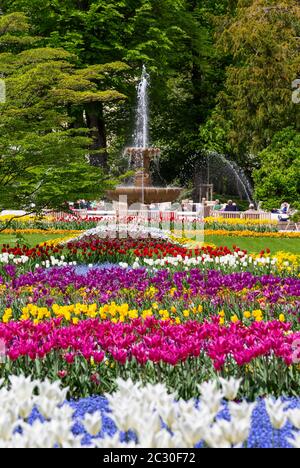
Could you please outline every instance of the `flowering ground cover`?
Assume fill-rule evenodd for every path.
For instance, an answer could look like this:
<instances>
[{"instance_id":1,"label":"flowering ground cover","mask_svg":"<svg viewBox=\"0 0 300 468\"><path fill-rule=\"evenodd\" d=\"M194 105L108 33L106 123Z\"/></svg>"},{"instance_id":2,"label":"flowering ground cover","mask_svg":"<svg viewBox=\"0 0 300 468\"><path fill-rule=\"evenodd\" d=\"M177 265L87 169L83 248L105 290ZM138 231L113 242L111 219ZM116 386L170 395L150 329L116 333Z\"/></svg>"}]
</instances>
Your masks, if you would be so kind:
<instances>
[{"instance_id":1,"label":"flowering ground cover","mask_svg":"<svg viewBox=\"0 0 300 468\"><path fill-rule=\"evenodd\" d=\"M226 243L229 247L236 244L242 249L257 253L269 246L273 253L283 251L298 254L300 250L300 232L278 231L278 224L267 220L263 221L252 219L229 219L221 218L207 218L203 220L197 218L189 220L182 231L182 221L176 222L170 219L167 225L175 237L180 239L182 243L193 245L192 239L196 239L195 246L199 246L199 239L204 239L206 243L214 244L219 247ZM94 229L100 225L109 226L117 221L109 218L102 218L98 216L92 217L79 218L74 215L70 214L55 217L47 216L42 218L26 217L11 220L11 216L0 217L0 228L8 227L0 235L0 244L21 242L32 247L38 244L51 240L56 242L63 241L73 238L86 231ZM162 229L166 228L163 220L150 219L148 225ZM132 216L126 220L122 219L129 227L136 222Z\"/></svg>"},{"instance_id":2,"label":"flowering ground cover","mask_svg":"<svg viewBox=\"0 0 300 468\"><path fill-rule=\"evenodd\" d=\"M107 448L192 448L196 447L225 448L236 447L240 448L299 447L300 409L299 399L274 399L269 397L250 403L244 400L236 402L241 380L227 379L206 383L198 386L200 399L186 401L179 399L175 392L170 393L163 384L156 385L150 384L144 385L140 382L135 384L130 380L117 379L117 389L113 394L100 397L91 397L77 401L65 402L67 389L61 389L59 382L35 381L12 375L7 386L1 387L0 398L1 407L0 448L77 448L84 447Z\"/></svg>"},{"instance_id":3,"label":"flowering ground cover","mask_svg":"<svg viewBox=\"0 0 300 468\"><path fill-rule=\"evenodd\" d=\"M299 448L299 443L298 428L290 422L288 415L292 418L294 413L299 418L300 410L300 400L297 398L284 398L280 403L285 404L284 413L279 425L282 429L275 429L272 425L266 406L266 401L263 399L258 399L252 414L251 423L248 439L244 441L243 446L249 448ZM71 406L75 411L74 415L75 423L72 430L73 434L83 437L82 443L89 445L93 443L93 437L86 429L83 421L86 414L94 414L101 411L102 419L102 429L99 435L106 439L100 444L104 448L126 447L126 438L124 431L117 432L117 427L111 418L107 399L100 397L91 397L71 402ZM218 421L223 420L224 433L225 437L219 441L212 441L212 448L227 448L232 446L228 433L228 429L232 431L232 426L226 424L230 418L230 413L227 402L224 402L222 411L218 414ZM161 442L157 444L156 448L181 448L176 443L160 438ZM135 436L130 432L131 442L127 443L128 447L134 447L136 442ZM194 446L199 447L204 447L203 440ZM148 449L151 445L148 439L145 445ZM188 444L184 443L182 448L186 448ZM227 435L229 440L225 440ZM143 417L142 422L146 421ZM163 435L160 432L159 437Z\"/></svg>"}]
</instances>

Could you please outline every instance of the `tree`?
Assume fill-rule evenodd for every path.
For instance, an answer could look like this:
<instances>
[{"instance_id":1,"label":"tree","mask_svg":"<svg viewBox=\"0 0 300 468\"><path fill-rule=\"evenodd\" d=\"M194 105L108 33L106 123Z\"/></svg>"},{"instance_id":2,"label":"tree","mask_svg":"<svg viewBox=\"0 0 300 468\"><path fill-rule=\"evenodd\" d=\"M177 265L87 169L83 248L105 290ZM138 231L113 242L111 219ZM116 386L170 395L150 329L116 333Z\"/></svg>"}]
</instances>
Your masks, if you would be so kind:
<instances>
[{"instance_id":1,"label":"tree","mask_svg":"<svg viewBox=\"0 0 300 468\"><path fill-rule=\"evenodd\" d=\"M125 144L131 144L136 96L135 85L144 63L151 75L151 142L155 145L163 145L164 151L162 173L169 181L179 173L182 162L197 146L199 124L204 122L208 107L213 106L216 91L209 81L214 79L214 73L209 64L209 58L213 49L211 33L207 31L207 25L199 11L200 1L172 0L87 0L81 1L67 0L45 1L35 0L3 0L4 11L24 11L29 15L34 27L35 33L44 38L45 45L64 48L72 53L77 52L81 66L100 64L112 61L125 61L133 68L133 78L112 83L129 97L127 103L112 115L105 105L94 107L86 106L84 110L90 125L97 129L94 135L95 146L108 150L115 160Z\"/></svg>"},{"instance_id":2,"label":"tree","mask_svg":"<svg viewBox=\"0 0 300 468\"><path fill-rule=\"evenodd\" d=\"M239 0L236 12L233 16L225 18L219 37L218 44L221 48L222 52L232 57L232 63L227 67L225 89L219 93L218 102L214 116L215 125L226 130L228 144L232 147L232 152L244 159L246 154L256 153L270 144L274 134L283 128L291 125L299 129L300 121L300 107L293 104L291 86L293 81L299 76L300 68L300 9L299 2L295 0Z\"/></svg>"},{"instance_id":3,"label":"tree","mask_svg":"<svg viewBox=\"0 0 300 468\"><path fill-rule=\"evenodd\" d=\"M7 94L5 103L0 104L0 200L1 208L18 208L29 210L34 204L36 213L45 208L64 208L66 200L76 200L80 198L94 199L113 184L101 170L91 166L88 160L98 154L90 150L92 140L90 133L87 129L74 126L72 115L81 106L101 102L116 102L126 99L124 95L113 89L99 90L98 81L105 82L106 75L112 71L129 68L123 64L114 63L77 69L77 56L62 49L45 47L38 47L38 40L29 36L29 25L24 15L14 13L0 17L0 74L5 78ZM33 44L37 47L27 49L28 44Z\"/></svg>"},{"instance_id":4,"label":"tree","mask_svg":"<svg viewBox=\"0 0 300 468\"><path fill-rule=\"evenodd\" d=\"M268 209L277 208L284 202L288 202L300 208L299 197L300 199L300 133L291 128L287 128L278 133L274 136L271 144L258 155L261 162L261 169L254 171L254 178L256 185L256 199L264 202L264 206Z\"/></svg>"}]
</instances>

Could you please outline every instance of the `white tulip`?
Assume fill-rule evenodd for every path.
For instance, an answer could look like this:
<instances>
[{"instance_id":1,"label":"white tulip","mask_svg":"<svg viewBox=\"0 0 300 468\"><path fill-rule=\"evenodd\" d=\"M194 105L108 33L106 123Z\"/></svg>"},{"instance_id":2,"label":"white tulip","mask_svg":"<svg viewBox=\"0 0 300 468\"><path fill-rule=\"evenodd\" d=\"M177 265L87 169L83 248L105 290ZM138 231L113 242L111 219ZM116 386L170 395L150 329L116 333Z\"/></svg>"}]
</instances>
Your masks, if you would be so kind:
<instances>
[{"instance_id":1,"label":"white tulip","mask_svg":"<svg viewBox=\"0 0 300 468\"><path fill-rule=\"evenodd\" d=\"M36 405L37 407L40 412L45 419L51 419L52 415L56 408L59 403L57 400L53 400L47 397L42 396L37 400Z\"/></svg>"},{"instance_id":2,"label":"white tulip","mask_svg":"<svg viewBox=\"0 0 300 468\"><path fill-rule=\"evenodd\" d=\"M293 439L289 438L287 440L294 448L299 449L300 447L300 433L294 431L292 434L294 438Z\"/></svg>"},{"instance_id":3,"label":"white tulip","mask_svg":"<svg viewBox=\"0 0 300 468\"><path fill-rule=\"evenodd\" d=\"M11 438L13 433L15 422L16 421L12 421L10 417L6 414L1 414L0 417L0 439L4 440L5 441L9 441Z\"/></svg>"},{"instance_id":4,"label":"white tulip","mask_svg":"<svg viewBox=\"0 0 300 468\"><path fill-rule=\"evenodd\" d=\"M86 414L84 420L83 419L83 424L86 430L90 435L94 436L98 435L102 428L102 416L100 411L99 411L92 414Z\"/></svg>"},{"instance_id":5,"label":"white tulip","mask_svg":"<svg viewBox=\"0 0 300 468\"><path fill-rule=\"evenodd\" d=\"M58 405L64 403L67 394L69 389L67 388L61 389L60 386L61 385L59 381L54 382L52 383L48 380L47 379L43 382L39 382L38 385L39 393L45 397L56 401Z\"/></svg>"},{"instance_id":6,"label":"white tulip","mask_svg":"<svg viewBox=\"0 0 300 468\"><path fill-rule=\"evenodd\" d=\"M221 407L221 403L223 398L223 394L219 389L216 381L211 381L213 382L207 382L202 384L198 386L201 396L201 402L205 405L206 405L210 412L215 415L220 411Z\"/></svg>"},{"instance_id":7,"label":"white tulip","mask_svg":"<svg viewBox=\"0 0 300 468\"><path fill-rule=\"evenodd\" d=\"M292 409L288 411L287 414L289 420L294 427L299 430L300 428L300 409Z\"/></svg>"},{"instance_id":8,"label":"white tulip","mask_svg":"<svg viewBox=\"0 0 300 468\"><path fill-rule=\"evenodd\" d=\"M230 414L233 419L240 420L247 419L250 423L252 416L253 412L255 409L257 405L256 403L249 403L245 401L244 401L240 403L230 402L228 403L228 407Z\"/></svg>"},{"instance_id":9,"label":"white tulip","mask_svg":"<svg viewBox=\"0 0 300 468\"><path fill-rule=\"evenodd\" d=\"M11 375L9 379L10 383L10 389L12 393L15 397L16 401L21 401L22 402L27 400L31 398L37 385L35 381L32 381L30 377L26 378L22 376L15 376Z\"/></svg>"},{"instance_id":10,"label":"white tulip","mask_svg":"<svg viewBox=\"0 0 300 468\"><path fill-rule=\"evenodd\" d=\"M106 436L105 438L101 439L93 440L93 445L97 448L106 448L104 449L116 448L129 449L136 448L136 444L134 442L124 443L120 442L120 437L119 433L117 433L112 437Z\"/></svg>"},{"instance_id":11,"label":"white tulip","mask_svg":"<svg viewBox=\"0 0 300 468\"><path fill-rule=\"evenodd\" d=\"M161 430L155 433L150 431L150 434L144 436L139 442L137 446L139 448L144 448L157 449L162 448L167 449L182 448L186 448L186 444L182 438L181 434L171 435L167 430Z\"/></svg>"},{"instance_id":12,"label":"white tulip","mask_svg":"<svg viewBox=\"0 0 300 468\"><path fill-rule=\"evenodd\" d=\"M203 439L209 448L218 448L227 449L231 448L231 444L224 438L223 433L219 425L214 425L213 427L209 428L208 429L204 435Z\"/></svg>"},{"instance_id":13,"label":"white tulip","mask_svg":"<svg viewBox=\"0 0 300 468\"><path fill-rule=\"evenodd\" d=\"M240 446L245 443L248 439L250 434L251 422L247 419L233 420L229 421L223 420L218 420L208 432L209 433L203 438L208 445L213 448L225 448L236 447Z\"/></svg>"},{"instance_id":14,"label":"white tulip","mask_svg":"<svg viewBox=\"0 0 300 468\"><path fill-rule=\"evenodd\" d=\"M73 416L74 414L74 410L68 404L64 404L63 406L56 407L51 418L58 421L72 421Z\"/></svg>"},{"instance_id":15,"label":"white tulip","mask_svg":"<svg viewBox=\"0 0 300 468\"><path fill-rule=\"evenodd\" d=\"M288 417L287 412L283 411L285 410L288 403L284 403L280 400L273 400L273 399L269 397L265 401L267 413L268 413L271 423L274 428L278 430L283 428L286 424Z\"/></svg>"},{"instance_id":16,"label":"white tulip","mask_svg":"<svg viewBox=\"0 0 300 468\"><path fill-rule=\"evenodd\" d=\"M232 401L236 399L240 386L242 379L238 379L231 378L228 380L222 378L218 378L222 386L222 390L225 398L228 400Z\"/></svg>"}]
</instances>

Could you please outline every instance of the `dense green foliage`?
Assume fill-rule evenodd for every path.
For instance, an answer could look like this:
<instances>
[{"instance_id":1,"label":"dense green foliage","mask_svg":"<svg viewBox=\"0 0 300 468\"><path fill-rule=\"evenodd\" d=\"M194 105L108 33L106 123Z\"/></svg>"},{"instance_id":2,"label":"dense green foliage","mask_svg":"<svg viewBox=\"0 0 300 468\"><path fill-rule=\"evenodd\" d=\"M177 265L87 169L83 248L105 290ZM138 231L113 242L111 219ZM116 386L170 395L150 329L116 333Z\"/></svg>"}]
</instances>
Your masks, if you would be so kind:
<instances>
[{"instance_id":1,"label":"dense green foliage","mask_svg":"<svg viewBox=\"0 0 300 468\"><path fill-rule=\"evenodd\" d=\"M254 176L256 183L256 187L257 198L263 201L265 206L270 209L280 206L282 200L295 204L300 209L299 195L300 191L300 133L291 129L287 129L275 135L271 144L260 153L261 166L259 170L255 171Z\"/></svg>"},{"instance_id":2,"label":"dense green foliage","mask_svg":"<svg viewBox=\"0 0 300 468\"><path fill-rule=\"evenodd\" d=\"M53 208L62 206L65 201L86 197L93 199L103 193L103 189L110 184L101 169L96 169L90 165L88 160L97 157L97 152L90 149L92 139L86 129L73 126L72 110L83 105L124 100L125 96L113 89L98 89L97 82L103 80L105 73L128 68L124 64L114 63L78 69L76 65L76 56L63 49L37 46L39 41L28 34L29 29L26 19L22 14L13 13L0 18L0 72L6 79L6 102L1 104L0 111L1 118L0 135L0 205L2 209L11 207L29 209L33 204L38 211L46 207Z\"/></svg>"},{"instance_id":3,"label":"dense green foliage","mask_svg":"<svg viewBox=\"0 0 300 468\"><path fill-rule=\"evenodd\" d=\"M218 105L215 112L215 116L221 127L226 130L226 140L231 146L233 151L239 154L260 150L267 146L276 132L290 125L300 125L300 115L299 108L292 103L291 92L292 81L297 78L300 67L299 40L300 30L300 8L298 3L293 0L276 1L254 0L250 1L238 1L238 7L236 15L222 29L218 44L224 52L232 55L232 63L226 68L226 79L224 89L218 96Z\"/></svg>"},{"instance_id":4,"label":"dense green foliage","mask_svg":"<svg viewBox=\"0 0 300 468\"><path fill-rule=\"evenodd\" d=\"M195 174L206 150L217 151L237 161L250 176L263 165L263 169L255 175L257 197L266 200L261 187L264 183L263 175L268 169L259 154L266 148L271 149L274 136L285 129L300 130L300 105L292 102L292 82L300 76L300 6L297 0L45 0L2 0L1 5L3 13L20 12L28 16L29 26L24 16L18 13L19 24L13 35L6 31L0 38L0 51L6 53L8 46L13 54L36 49L46 54L48 50L59 51L67 56L50 59L64 76L60 81L58 75L51 84L56 89L48 95L49 87L41 97L52 112L64 113L75 153L76 144L74 129L88 129L90 158L95 166L109 166L111 176L124 172L127 163L120 156L125 145L132 143L131 139L136 101L136 84L144 62L151 75L151 143L163 149L160 169L154 168L156 182L172 182L176 180L190 189L197 178ZM299 194L296 182L288 195L274 178L272 182L272 202L277 204L285 198L292 202L297 201ZM43 118L38 124L48 132L52 124ZM20 137L11 133L6 135L14 141ZM11 63L11 73L15 73L16 61ZM2 55L0 59L7 68L7 58ZM58 64L69 63L66 71ZM66 148L61 147L61 154L66 153ZM185 170L187 164L191 166L189 171ZM230 181L223 186L230 186Z\"/></svg>"},{"instance_id":5,"label":"dense green foliage","mask_svg":"<svg viewBox=\"0 0 300 468\"><path fill-rule=\"evenodd\" d=\"M208 8L203 8L200 2L177 0L125 0L110 2L106 0L90 0L84 1L64 0L48 1L4 0L3 7L8 11L22 10L29 15L34 33L44 38L44 44L62 48L78 55L80 66L117 61L124 61L132 67L132 79L122 79L121 89L128 97L128 102L113 115L105 106L98 106L93 115L93 126L98 128L97 146L105 148L109 145L109 153L114 158L119 155L123 145L131 143L136 94L135 89L136 79L140 76L142 64L145 63L151 75L151 137L153 144L160 144L164 149L164 162L161 174L170 181L179 173L182 163L190 153L198 148L199 125L205 121L208 109L213 108L216 92L220 84L222 72L214 72L218 68L218 58L213 46L213 34L209 12L217 2L207 2ZM85 109L88 116L90 110Z\"/></svg>"}]
</instances>

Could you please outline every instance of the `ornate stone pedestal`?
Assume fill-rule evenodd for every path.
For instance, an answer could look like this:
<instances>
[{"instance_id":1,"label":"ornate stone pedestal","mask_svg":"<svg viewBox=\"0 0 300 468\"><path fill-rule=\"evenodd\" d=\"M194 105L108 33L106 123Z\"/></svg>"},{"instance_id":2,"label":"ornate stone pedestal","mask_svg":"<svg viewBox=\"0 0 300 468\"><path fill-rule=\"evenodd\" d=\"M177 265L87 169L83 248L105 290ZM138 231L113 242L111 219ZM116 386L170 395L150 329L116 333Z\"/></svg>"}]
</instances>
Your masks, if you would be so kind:
<instances>
[{"instance_id":1,"label":"ornate stone pedestal","mask_svg":"<svg viewBox=\"0 0 300 468\"><path fill-rule=\"evenodd\" d=\"M181 188L172 188L153 187L150 172L150 165L152 158L160 156L160 150L156 148L127 148L126 153L130 158L132 166L136 168L133 186L120 186L113 190L107 192L107 196L114 201L119 201L121 197L124 203L124 198L126 195L127 199L128 205L132 205L136 203L148 205L155 203L173 202L178 198L182 191Z\"/></svg>"}]
</instances>

